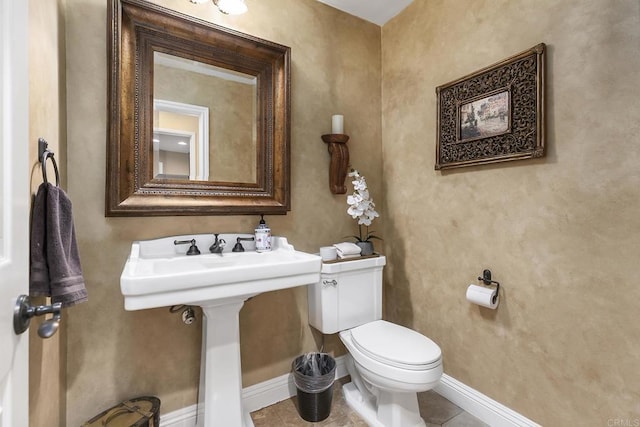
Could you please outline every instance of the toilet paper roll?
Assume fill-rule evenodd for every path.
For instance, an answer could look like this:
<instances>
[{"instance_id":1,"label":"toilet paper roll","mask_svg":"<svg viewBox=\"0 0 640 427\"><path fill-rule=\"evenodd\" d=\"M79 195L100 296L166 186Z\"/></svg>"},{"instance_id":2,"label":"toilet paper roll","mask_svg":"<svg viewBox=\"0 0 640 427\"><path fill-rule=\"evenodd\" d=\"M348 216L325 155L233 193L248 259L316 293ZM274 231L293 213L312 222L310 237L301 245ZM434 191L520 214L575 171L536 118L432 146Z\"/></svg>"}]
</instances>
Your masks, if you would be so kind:
<instances>
[{"instance_id":1,"label":"toilet paper roll","mask_svg":"<svg viewBox=\"0 0 640 427\"><path fill-rule=\"evenodd\" d=\"M496 289L484 287L472 284L470 284L466 292L466 297L469 302L485 307L492 309L496 309L499 303L499 297L496 292Z\"/></svg>"}]
</instances>

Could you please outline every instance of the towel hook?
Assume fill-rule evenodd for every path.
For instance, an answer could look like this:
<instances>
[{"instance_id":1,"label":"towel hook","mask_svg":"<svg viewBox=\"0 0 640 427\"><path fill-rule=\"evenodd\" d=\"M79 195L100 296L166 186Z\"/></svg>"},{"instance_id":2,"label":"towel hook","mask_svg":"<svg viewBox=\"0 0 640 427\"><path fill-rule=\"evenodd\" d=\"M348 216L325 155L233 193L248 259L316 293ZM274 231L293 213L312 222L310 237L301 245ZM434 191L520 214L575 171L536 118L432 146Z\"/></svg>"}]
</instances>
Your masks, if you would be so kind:
<instances>
[{"instance_id":1,"label":"towel hook","mask_svg":"<svg viewBox=\"0 0 640 427\"><path fill-rule=\"evenodd\" d=\"M47 158L51 158L52 163L54 168L56 180L56 186L59 186L60 178L58 169L56 161L54 157L54 153L48 149L48 144L46 140L42 138L38 138L38 145L39 153L38 157L41 163L41 167L43 176L44 183L48 183L46 171L46 162Z\"/></svg>"}]
</instances>

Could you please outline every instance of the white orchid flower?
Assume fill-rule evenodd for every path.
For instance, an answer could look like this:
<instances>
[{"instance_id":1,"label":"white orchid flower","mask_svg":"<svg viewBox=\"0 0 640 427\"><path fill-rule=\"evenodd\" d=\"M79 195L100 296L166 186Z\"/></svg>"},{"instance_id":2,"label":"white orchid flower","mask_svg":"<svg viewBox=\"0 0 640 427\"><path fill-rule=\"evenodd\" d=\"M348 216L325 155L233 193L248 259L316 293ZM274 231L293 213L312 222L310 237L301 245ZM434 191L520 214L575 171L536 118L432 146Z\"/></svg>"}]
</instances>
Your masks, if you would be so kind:
<instances>
[{"instance_id":1,"label":"white orchid flower","mask_svg":"<svg viewBox=\"0 0 640 427\"><path fill-rule=\"evenodd\" d=\"M354 195L349 195L347 199L347 203L350 205L357 205L363 202L363 196L359 194L352 194Z\"/></svg>"},{"instance_id":2,"label":"white orchid flower","mask_svg":"<svg viewBox=\"0 0 640 427\"><path fill-rule=\"evenodd\" d=\"M359 191L366 190L367 188L366 182L363 177L362 177L358 179L351 182L353 183L354 189Z\"/></svg>"},{"instance_id":3,"label":"white orchid flower","mask_svg":"<svg viewBox=\"0 0 640 427\"><path fill-rule=\"evenodd\" d=\"M353 219L357 219L359 227L359 236L354 236L360 241L367 241L371 238L378 238L369 234L368 228L372 223L375 218L379 217L378 213L375 209L375 204L371 199L367 186L365 177L361 175L358 171L354 169L347 175L355 179L351 181L354 188L354 193L347 196L347 203L349 206L347 212ZM363 224L366 228L366 232L363 236L362 228Z\"/></svg>"}]
</instances>

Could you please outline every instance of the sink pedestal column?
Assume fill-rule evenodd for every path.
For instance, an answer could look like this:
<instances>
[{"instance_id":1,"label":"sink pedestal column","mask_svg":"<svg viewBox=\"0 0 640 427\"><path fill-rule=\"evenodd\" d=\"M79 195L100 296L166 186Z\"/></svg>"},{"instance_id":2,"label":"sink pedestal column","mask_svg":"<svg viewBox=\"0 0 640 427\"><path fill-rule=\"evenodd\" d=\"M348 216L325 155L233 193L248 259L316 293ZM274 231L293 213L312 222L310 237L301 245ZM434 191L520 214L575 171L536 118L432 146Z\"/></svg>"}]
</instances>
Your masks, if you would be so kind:
<instances>
[{"instance_id":1,"label":"sink pedestal column","mask_svg":"<svg viewBox=\"0 0 640 427\"><path fill-rule=\"evenodd\" d=\"M246 298L241 299L219 300L210 304L204 303L199 304L202 308L204 315L202 353L197 427L233 426L244 427L253 427L254 425L249 414L244 412L242 408L242 378L240 353L239 312L243 305Z\"/></svg>"}]
</instances>

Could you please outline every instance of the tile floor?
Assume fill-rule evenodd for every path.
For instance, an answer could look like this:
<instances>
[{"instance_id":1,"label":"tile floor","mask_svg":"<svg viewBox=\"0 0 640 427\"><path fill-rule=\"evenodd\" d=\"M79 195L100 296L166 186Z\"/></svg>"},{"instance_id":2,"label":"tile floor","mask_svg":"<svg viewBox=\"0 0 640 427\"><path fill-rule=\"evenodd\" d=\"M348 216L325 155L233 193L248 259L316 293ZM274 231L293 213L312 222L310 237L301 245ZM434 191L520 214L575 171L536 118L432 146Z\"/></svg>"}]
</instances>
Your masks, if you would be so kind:
<instances>
[{"instance_id":1,"label":"tile floor","mask_svg":"<svg viewBox=\"0 0 640 427\"><path fill-rule=\"evenodd\" d=\"M321 422L311 423L302 419L297 412L297 400L295 396L287 400L251 413L252 418L256 427L292 427L296 426L351 427L367 427L366 423L354 412L347 405L342 392L342 384L348 382L348 378L335 382L330 416ZM418 394L421 414L429 427L441 426L446 427L486 427L489 426L464 411L451 402L432 391Z\"/></svg>"}]
</instances>

